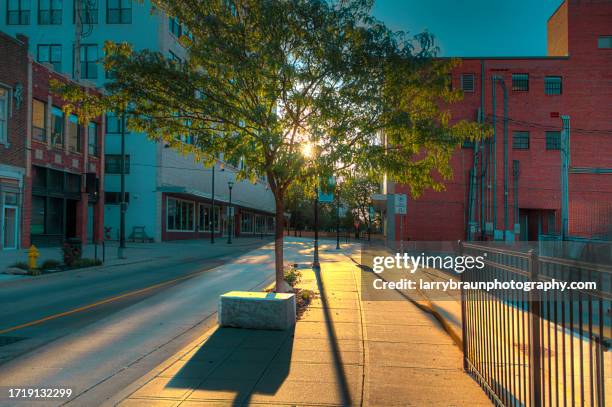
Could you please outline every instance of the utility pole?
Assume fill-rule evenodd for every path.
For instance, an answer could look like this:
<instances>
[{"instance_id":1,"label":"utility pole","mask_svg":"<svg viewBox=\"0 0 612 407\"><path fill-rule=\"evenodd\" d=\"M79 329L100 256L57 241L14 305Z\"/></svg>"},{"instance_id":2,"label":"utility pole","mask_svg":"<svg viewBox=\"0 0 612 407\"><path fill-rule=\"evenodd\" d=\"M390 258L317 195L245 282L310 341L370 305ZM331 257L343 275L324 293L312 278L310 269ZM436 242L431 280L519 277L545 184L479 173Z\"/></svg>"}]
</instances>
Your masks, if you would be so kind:
<instances>
[{"instance_id":1,"label":"utility pole","mask_svg":"<svg viewBox=\"0 0 612 407\"><path fill-rule=\"evenodd\" d=\"M336 210L336 238L337 242L336 249L339 250L340 248L340 192L339 188L338 181L336 181L336 193L337 197Z\"/></svg>"},{"instance_id":2,"label":"utility pole","mask_svg":"<svg viewBox=\"0 0 612 407\"><path fill-rule=\"evenodd\" d=\"M119 258L124 259L124 249L126 248L125 235L125 218L127 206L126 200L125 181L125 164L126 160L125 153L125 107L121 116L121 136L120 181L120 235Z\"/></svg>"},{"instance_id":3,"label":"utility pole","mask_svg":"<svg viewBox=\"0 0 612 407\"><path fill-rule=\"evenodd\" d=\"M229 214L228 219L228 239L227 243L232 244L233 221L233 217L232 198L232 194L233 182L229 180L228 184L229 192L229 203L228 210Z\"/></svg>"},{"instance_id":4,"label":"utility pole","mask_svg":"<svg viewBox=\"0 0 612 407\"><path fill-rule=\"evenodd\" d=\"M212 212L210 217L211 243L212 244L214 244L215 222L215 173L216 159L215 159L212 166L212 183L211 187L212 203Z\"/></svg>"},{"instance_id":5,"label":"utility pole","mask_svg":"<svg viewBox=\"0 0 612 407\"><path fill-rule=\"evenodd\" d=\"M569 178L570 156L570 119L569 115L561 115L563 126L560 137L561 157L561 239L566 240L568 236L568 230L569 218L568 214L569 202Z\"/></svg>"}]
</instances>

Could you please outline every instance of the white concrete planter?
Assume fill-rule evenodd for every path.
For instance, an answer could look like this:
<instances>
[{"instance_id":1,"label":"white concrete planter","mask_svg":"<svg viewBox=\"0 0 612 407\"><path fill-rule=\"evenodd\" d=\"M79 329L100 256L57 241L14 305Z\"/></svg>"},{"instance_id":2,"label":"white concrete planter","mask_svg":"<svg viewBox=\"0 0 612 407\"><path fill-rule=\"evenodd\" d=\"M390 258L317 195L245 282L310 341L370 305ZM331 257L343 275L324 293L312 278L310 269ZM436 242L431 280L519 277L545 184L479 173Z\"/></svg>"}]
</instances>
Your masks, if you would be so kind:
<instances>
[{"instance_id":1,"label":"white concrete planter","mask_svg":"<svg viewBox=\"0 0 612 407\"><path fill-rule=\"evenodd\" d=\"M240 291L231 291L220 296L218 307L218 321L221 326L257 329L285 330L294 327L296 320L296 305L295 294L283 293L250 292Z\"/></svg>"}]
</instances>

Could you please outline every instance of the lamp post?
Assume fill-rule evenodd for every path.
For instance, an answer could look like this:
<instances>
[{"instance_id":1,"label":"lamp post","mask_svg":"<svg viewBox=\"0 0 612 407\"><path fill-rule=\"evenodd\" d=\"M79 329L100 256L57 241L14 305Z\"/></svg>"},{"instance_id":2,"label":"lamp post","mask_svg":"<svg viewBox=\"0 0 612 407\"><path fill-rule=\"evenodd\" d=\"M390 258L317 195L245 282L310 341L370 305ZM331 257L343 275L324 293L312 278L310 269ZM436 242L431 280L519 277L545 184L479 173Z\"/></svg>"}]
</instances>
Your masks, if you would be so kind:
<instances>
[{"instance_id":1,"label":"lamp post","mask_svg":"<svg viewBox=\"0 0 612 407\"><path fill-rule=\"evenodd\" d=\"M228 239L227 243L230 244L232 243L233 219L232 196L232 190L234 183L235 182L229 181L228 180L229 196L229 203L228 210L229 214L228 219Z\"/></svg>"},{"instance_id":2,"label":"lamp post","mask_svg":"<svg viewBox=\"0 0 612 407\"><path fill-rule=\"evenodd\" d=\"M319 218L318 214L319 194L318 186L315 186L315 190L314 213L314 222L315 220L314 229L314 258L312 267L319 269L320 267L319 259L318 244L318 236Z\"/></svg>"},{"instance_id":3,"label":"lamp post","mask_svg":"<svg viewBox=\"0 0 612 407\"><path fill-rule=\"evenodd\" d=\"M125 219L127 206L126 202L125 179L125 164L126 160L125 151L125 115L125 108L121 115L121 147L120 170L120 227L119 258L124 259L124 251L126 247L125 234Z\"/></svg>"},{"instance_id":4,"label":"lamp post","mask_svg":"<svg viewBox=\"0 0 612 407\"><path fill-rule=\"evenodd\" d=\"M340 251L340 196L340 180L338 177L336 180L336 196L337 200L336 205L336 238L337 242L336 249Z\"/></svg>"},{"instance_id":5,"label":"lamp post","mask_svg":"<svg viewBox=\"0 0 612 407\"><path fill-rule=\"evenodd\" d=\"M211 194L212 206L211 210L212 210L210 218L211 244L214 244L214 237L215 229L214 231L215 221L215 173L216 159L212 166L212 177Z\"/></svg>"}]
</instances>

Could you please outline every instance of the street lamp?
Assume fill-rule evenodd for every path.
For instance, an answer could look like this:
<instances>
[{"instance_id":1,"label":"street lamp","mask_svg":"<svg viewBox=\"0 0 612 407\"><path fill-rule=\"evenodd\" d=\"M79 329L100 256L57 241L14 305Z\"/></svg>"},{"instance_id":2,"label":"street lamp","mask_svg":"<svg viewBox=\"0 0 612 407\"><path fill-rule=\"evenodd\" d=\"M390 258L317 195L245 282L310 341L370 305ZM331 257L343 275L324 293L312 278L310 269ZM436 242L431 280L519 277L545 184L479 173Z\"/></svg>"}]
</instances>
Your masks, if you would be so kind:
<instances>
[{"instance_id":1,"label":"street lamp","mask_svg":"<svg viewBox=\"0 0 612 407\"><path fill-rule=\"evenodd\" d=\"M340 246L340 185L341 181L340 177L336 177L336 195L337 199L336 208L336 237L337 243L336 248L338 251L341 247Z\"/></svg>"},{"instance_id":2,"label":"street lamp","mask_svg":"<svg viewBox=\"0 0 612 407\"><path fill-rule=\"evenodd\" d=\"M211 210L212 210L210 218L211 244L214 244L214 239L215 211L215 173L216 159L214 163L213 161L212 170L212 177L211 194L212 206Z\"/></svg>"},{"instance_id":3,"label":"street lamp","mask_svg":"<svg viewBox=\"0 0 612 407\"><path fill-rule=\"evenodd\" d=\"M228 239L227 243L230 244L232 243L233 219L232 197L232 190L234 183L233 181L228 181L229 195L229 203L228 210L229 214L228 219Z\"/></svg>"}]
</instances>

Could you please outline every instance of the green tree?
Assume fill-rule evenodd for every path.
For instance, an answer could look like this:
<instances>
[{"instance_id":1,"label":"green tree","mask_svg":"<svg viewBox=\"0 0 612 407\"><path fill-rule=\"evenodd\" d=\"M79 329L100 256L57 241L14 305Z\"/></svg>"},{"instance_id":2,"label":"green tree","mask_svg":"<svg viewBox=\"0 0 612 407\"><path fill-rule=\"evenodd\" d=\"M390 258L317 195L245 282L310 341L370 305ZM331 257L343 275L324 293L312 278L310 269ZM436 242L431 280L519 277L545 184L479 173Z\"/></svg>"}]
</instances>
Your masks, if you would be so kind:
<instances>
[{"instance_id":1,"label":"green tree","mask_svg":"<svg viewBox=\"0 0 612 407\"><path fill-rule=\"evenodd\" d=\"M365 225L367 231L371 230L373 219L370 219L369 209L372 204L372 195L379 192L380 188L381 179L370 174L364 174L357 171L351 171L340 187L340 192L342 201L349 209L353 214L353 218L360 221L360 223Z\"/></svg>"},{"instance_id":2,"label":"green tree","mask_svg":"<svg viewBox=\"0 0 612 407\"><path fill-rule=\"evenodd\" d=\"M454 149L466 139L474 140L480 136L481 130L473 123L459 122L451 125L449 113L438 106L458 99L459 95L448 88L449 72L455 62L434 59L436 51L432 36L426 33L411 37L391 30L370 15L374 0L207 0L152 0L155 8L179 19L190 31L193 39L182 42L187 46L188 58L184 61L174 61L158 52L133 50L128 44L106 43L103 67L112 74L103 97L97 97L72 86L55 86L70 103L65 109L76 111L82 121L110 110L127 110L129 128L147 133L150 138L165 141L175 148L194 153L197 159L209 164L222 152L227 161L243 159L246 165L239 175L245 179L265 174L276 200L276 232L275 247L277 290L281 290L283 275L283 217L287 190L294 183L314 184L316 178L330 176L333 171L357 163L371 173L387 172L390 179L409 184L415 196L425 188L442 189L442 184L436 173L444 178L452 176L449 159ZM193 135L194 145L186 145L177 140L177 134Z\"/></svg>"}]
</instances>

